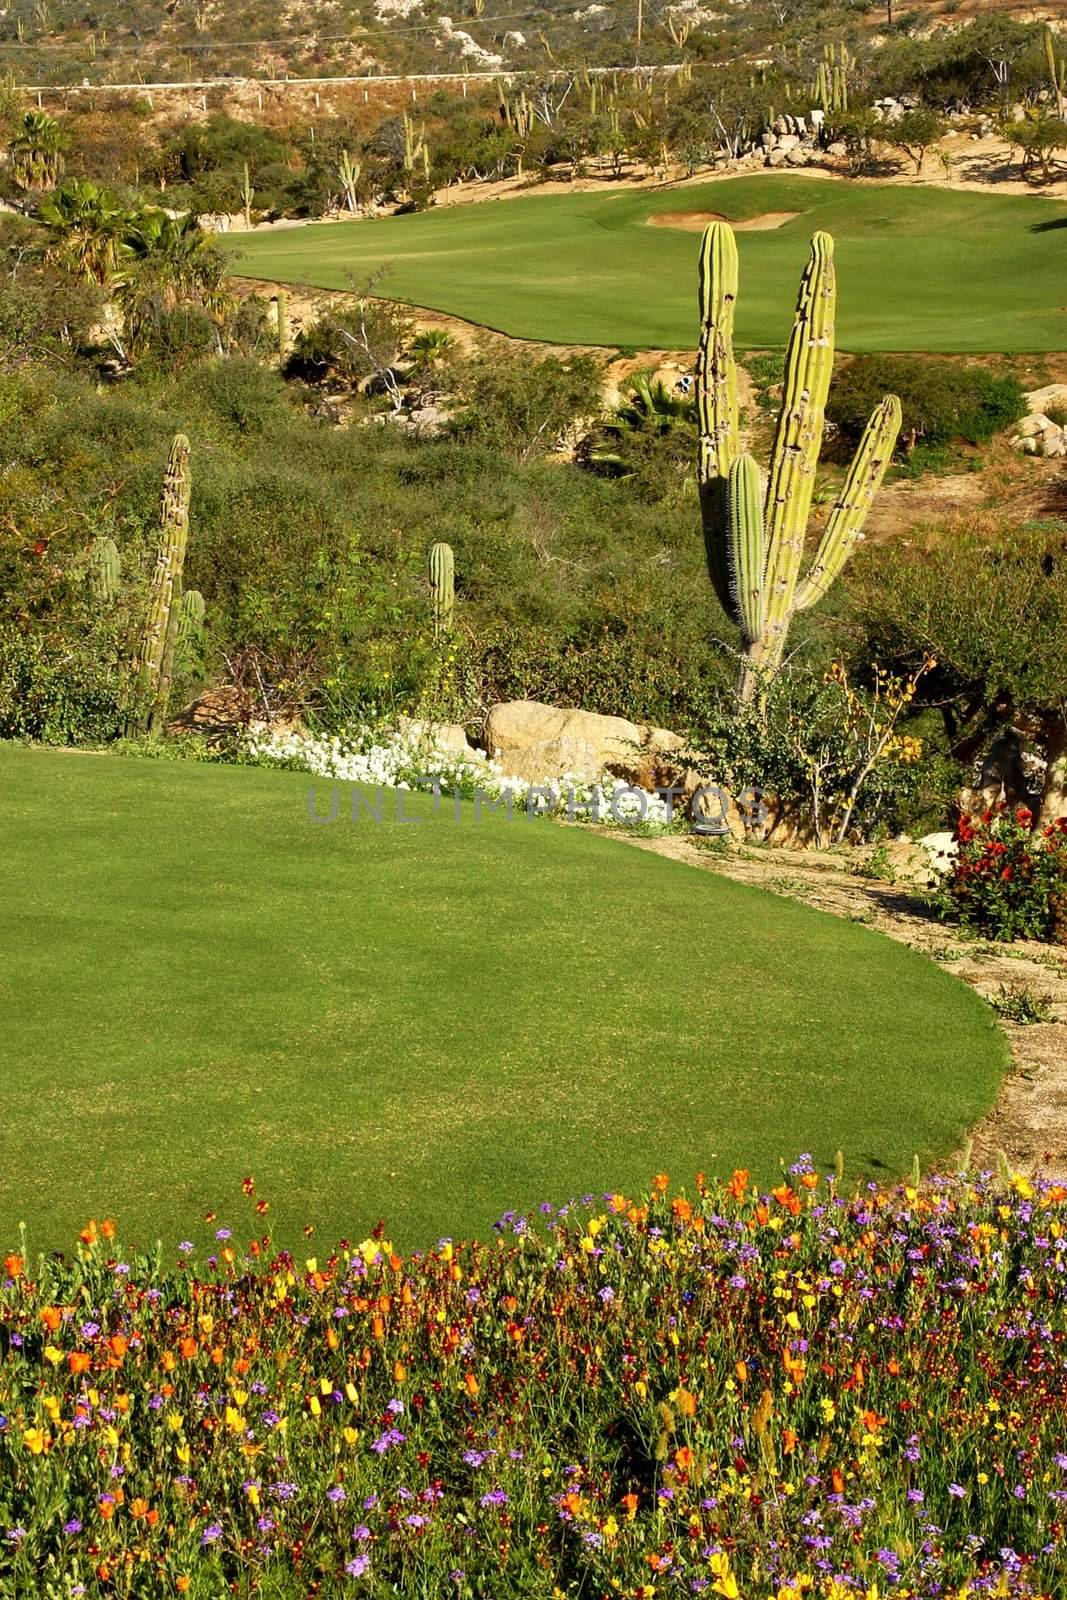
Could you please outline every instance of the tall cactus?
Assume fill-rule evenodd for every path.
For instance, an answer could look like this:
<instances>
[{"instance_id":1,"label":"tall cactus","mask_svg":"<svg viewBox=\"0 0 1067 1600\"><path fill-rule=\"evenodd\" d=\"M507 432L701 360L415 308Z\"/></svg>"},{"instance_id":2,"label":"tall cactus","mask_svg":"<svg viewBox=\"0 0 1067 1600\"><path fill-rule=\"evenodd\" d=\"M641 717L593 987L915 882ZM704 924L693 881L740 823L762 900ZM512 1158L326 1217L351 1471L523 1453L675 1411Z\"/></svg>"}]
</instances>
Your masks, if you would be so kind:
<instances>
[{"instance_id":1,"label":"tall cactus","mask_svg":"<svg viewBox=\"0 0 1067 1600\"><path fill-rule=\"evenodd\" d=\"M88 578L89 587L94 599L104 604L112 604L117 597L121 576L121 558L117 545L111 537L102 535L94 539L89 551Z\"/></svg>"},{"instance_id":2,"label":"tall cactus","mask_svg":"<svg viewBox=\"0 0 1067 1600\"><path fill-rule=\"evenodd\" d=\"M155 566L150 586L148 613L137 660L136 685L139 699L147 706L145 726L149 733L158 732L165 720L169 701L173 658L189 524L189 508L191 488L189 440L179 433L173 440L164 479L160 535Z\"/></svg>"},{"instance_id":3,"label":"tall cactus","mask_svg":"<svg viewBox=\"0 0 1067 1600\"><path fill-rule=\"evenodd\" d=\"M1046 57L1049 68L1051 86L1054 96L1054 107L1056 115L1062 114L1067 86L1067 60L1059 56L1056 49L1056 37L1047 23L1044 30L1044 44Z\"/></svg>"},{"instance_id":4,"label":"tall cactus","mask_svg":"<svg viewBox=\"0 0 1067 1600\"><path fill-rule=\"evenodd\" d=\"M279 290L276 300L276 338L279 357L284 359L288 352L289 346L288 300L285 291Z\"/></svg>"},{"instance_id":5,"label":"tall cactus","mask_svg":"<svg viewBox=\"0 0 1067 1600\"><path fill-rule=\"evenodd\" d=\"M793 327L786 354L782 405L776 428L766 489L762 494L756 461L739 450L737 384L732 335L738 284L737 247L731 227L719 221L705 230L700 253L699 298L702 328L696 375L699 433L698 469L703 525L710 579L724 610L741 631L744 646L737 691L742 701L753 698L763 675L779 668L793 616L822 599L850 556L886 470L900 428L901 412L898 398L888 395L872 414L821 537L813 563L802 579L800 569L824 426L824 410L833 367L836 291L832 237L820 232L811 239L811 257L802 278Z\"/></svg>"},{"instance_id":6,"label":"tall cactus","mask_svg":"<svg viewBox=\"0 0 1067 1600\"><path fill-rule=\"evenodd\" d=\"M430 547L428 567L435 638L440 638L451 630L454 606L454 557L452 549L447 543L439 542Z\"/></svg>"}]
</instances>

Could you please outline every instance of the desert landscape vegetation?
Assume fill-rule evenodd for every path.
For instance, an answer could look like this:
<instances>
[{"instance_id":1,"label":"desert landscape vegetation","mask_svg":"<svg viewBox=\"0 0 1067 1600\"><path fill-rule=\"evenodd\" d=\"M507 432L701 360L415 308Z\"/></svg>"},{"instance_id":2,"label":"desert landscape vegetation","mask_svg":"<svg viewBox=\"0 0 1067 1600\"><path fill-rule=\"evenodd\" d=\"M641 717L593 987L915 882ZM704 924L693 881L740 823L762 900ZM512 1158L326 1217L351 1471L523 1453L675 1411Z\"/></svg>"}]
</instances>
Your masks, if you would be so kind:
<instances>
[{"instance_id":1,"label":"desert landscape vegetation","mask_svg":"<svg viewBox=\"0 0 1067 1600\"><path fill-rule=\"evenodd\" d=\"M0 1597L293 1600L615 1600L1062 1600L1067 1582L1067 41L1059 5L781 0L513 9L473 0L451 17L415 0L327 3L15 0L0 17L0 795L5 1172L0 1205Z\"/></svg>"}]
</instances>

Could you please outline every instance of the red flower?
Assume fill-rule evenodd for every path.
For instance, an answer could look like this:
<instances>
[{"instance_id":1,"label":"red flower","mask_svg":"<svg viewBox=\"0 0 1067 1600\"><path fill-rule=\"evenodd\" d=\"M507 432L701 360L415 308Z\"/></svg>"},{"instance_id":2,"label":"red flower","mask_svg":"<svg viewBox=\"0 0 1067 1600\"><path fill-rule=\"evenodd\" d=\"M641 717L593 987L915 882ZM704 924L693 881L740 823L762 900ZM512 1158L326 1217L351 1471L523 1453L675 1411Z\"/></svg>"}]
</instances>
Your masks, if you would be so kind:
<instances>
[{"instance_id":1,"label":"red flower","mask_svg":"<svg viewBox=\"0 0 1067 1600\"><path fill-rule=\"evenodd\" d=\"M1030 809L1024 806L1016 808L1015 819L1020 826L1028 827L1032 824L1033 818L1033 814Z\"/></svg>"},{"instance_id":2,"label":"red flower","mask_svg":"<svg viewBox=\"0 0 1067 1600\"><path fill-rule=\"evenodd\" d=\"M1001 881L1010 881L1013 876L1013 868L1010 866L1004 868L1000 875Z\"/></svg>"}]
</instances>

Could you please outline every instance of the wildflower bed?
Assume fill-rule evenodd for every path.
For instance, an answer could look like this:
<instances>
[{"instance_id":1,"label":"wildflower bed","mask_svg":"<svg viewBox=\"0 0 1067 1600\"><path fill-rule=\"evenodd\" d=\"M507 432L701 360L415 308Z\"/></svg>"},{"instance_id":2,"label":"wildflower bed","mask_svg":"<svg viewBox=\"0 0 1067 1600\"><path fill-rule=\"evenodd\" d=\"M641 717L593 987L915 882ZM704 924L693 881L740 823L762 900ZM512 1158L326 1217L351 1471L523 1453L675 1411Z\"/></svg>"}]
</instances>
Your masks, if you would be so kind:
<instances>
[{"instance_id":1,"label":"wildflower bed","mask_svg":"<svg viewBox=\"0 0 1067 1600\"><path fill-rule=\"evenodd\" d=\"M0 1595L101 1596L408 1597L412 1600L720 1596L728 1600L931 1600L1064 1594L1067 1479L1067 1187L960 1177L885 1192L870 1184L849 1194L803 1156L769 1192L751 1186L747 1172L676 1195L660 1174L643 1202L614 1193L499 1221L491 1245L452 1243L402 1258L382 1234L297 1260L256 1236L243 1249L224 1228L208 1261L123 1255L110 1223L88 1225L69 1260L7 1257L0 1297ZM261 1230L267 1207L247 1178L248 1234Z\"/></svg>"}]
</instances>

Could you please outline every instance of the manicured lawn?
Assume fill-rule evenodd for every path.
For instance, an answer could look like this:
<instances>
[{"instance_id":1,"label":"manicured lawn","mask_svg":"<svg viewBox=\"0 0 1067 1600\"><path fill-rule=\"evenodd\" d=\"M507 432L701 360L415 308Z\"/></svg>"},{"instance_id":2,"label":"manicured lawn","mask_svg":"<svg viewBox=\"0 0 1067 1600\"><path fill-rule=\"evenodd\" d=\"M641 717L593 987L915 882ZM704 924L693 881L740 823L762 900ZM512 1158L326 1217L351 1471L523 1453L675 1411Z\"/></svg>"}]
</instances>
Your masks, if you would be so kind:
<instances>
[{"instance_id":1,"label":"manicured lawn","mask_svg":"<svg viewBox=\"0 0 1067 1600\"><path fill-rule=\"evenodd\" d=\"M980 1000L932 963L866 929L571 828L431 811L429 797L405 801L419 825L398 825L389 791L382 821L315 825L307 818L308 779L293 774L1 747L0 824L4 869L0 1115L6 1157L0 1191L0 1244L11 1244L20 1218L31 1224L31 1247L66 1244L88 1216L117 1215L126 1241L163 1238L171 1248L210 1206L223 1222L249 1228L239 1180L252 1172L284 1240L295 1242L306 1219L326 1238L361 1237L384 1215L395 1241L409 1245L488 1226L503 1209L614 1187L637 1191L661 1168L680 1180L742 1164L767 1181L804 1150L825 1167L841 1146L850 1172L896 1177L916 1151L924 1162L948 1152L992 1100L1006 1051Z\"/></svg>"},{"instance_id":2,"label":"manicured lawn","mask_svg":"<svg viewBox=\"0 0 1067 1600\"><path fill-rule=\"evenodd\" d=\"M651 213L713 211L740 220L776 211L800 213L781 229L740 234L742 273L737 328L740 343L760 347L784 344L810 233L825 228L836 238L840 289L838 343L844 350L923 350L943 352L1053 351L1067 349L1067 294L1064 265L1067 213L1062 202L1038 198L807 179L770 174L649 193L554 195L482 203L403 217L306 227L223 240L234 255L234 270L249 277L338 289L349 288L387 267L380 292L522 337L561 343L691 348L697 341L695 278L698 234L646 222Z\"/></svg>"}]
</instances>

